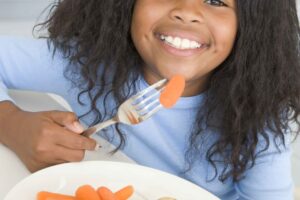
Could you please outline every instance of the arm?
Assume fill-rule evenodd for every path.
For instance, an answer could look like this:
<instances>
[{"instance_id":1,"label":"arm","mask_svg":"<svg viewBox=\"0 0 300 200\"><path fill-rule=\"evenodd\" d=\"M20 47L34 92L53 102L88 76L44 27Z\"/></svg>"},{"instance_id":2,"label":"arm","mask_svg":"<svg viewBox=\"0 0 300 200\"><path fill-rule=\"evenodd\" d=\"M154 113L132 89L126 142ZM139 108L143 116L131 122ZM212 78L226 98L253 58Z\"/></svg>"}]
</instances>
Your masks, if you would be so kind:
<instances>
[{"instance_id":1,"label":"arm","mask_svg":"<svg viewBox=\"0 0 300 200\"><path fill-rule=\"evenodd\" d=\"M35 91L56 93L60 95L65 93L69 89L70 85L63 75L64 68L67 64L67 60L63 59L58 51L53 58L52 47L48 48L47 41L43 39L38 40L34 39L4 37L0 37L0 80L2 83L2 88L29 90ZM2 101L7 98L4 93L5 91L1 90L0 97Z\"/></svg>"},{"instance_id":2,"label":"arm","mask_svg":"<svg viewBox=\"0 0 300 200\"><path fill-rule=\"evenodd\" d=\"M52 59L52 52L48 48L45 40L19 39L1 37L0 40L0 142L15 152L31 172L55 164L64 162L77 161L81 160L84 154L84 150L90 150L94 149L96 144L93 140L79 135L83 130L79 123L75 114L70 112L51 111L43 112L29 112L21 110L15 105L6 92L7 88L51 92L59 94L63 93L67 94L69 86L67 81L63 76L63 71L66 61L57 55Z\"/></svg>"}]
</instances>

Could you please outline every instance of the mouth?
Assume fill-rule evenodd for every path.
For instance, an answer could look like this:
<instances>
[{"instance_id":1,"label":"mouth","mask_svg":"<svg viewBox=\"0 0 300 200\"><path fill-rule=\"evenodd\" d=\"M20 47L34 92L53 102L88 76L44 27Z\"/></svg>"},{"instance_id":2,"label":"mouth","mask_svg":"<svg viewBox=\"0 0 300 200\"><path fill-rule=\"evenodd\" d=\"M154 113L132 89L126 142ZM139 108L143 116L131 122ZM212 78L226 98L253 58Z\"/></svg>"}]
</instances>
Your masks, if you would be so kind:
<instances>
[{"instance_id":1,"label":"mouth","mask_svg":"<svg viewBox=\"0 0 300 200\"><path fill-rule=\"evenodd\" d=\"M197 41L192 39L179 36L173 36L166 34L156 33L155 35L159 40L168 45L179 50L192 50L201 49L209 46L208 45L208 44Z\"/></svg>"}]
</instances>

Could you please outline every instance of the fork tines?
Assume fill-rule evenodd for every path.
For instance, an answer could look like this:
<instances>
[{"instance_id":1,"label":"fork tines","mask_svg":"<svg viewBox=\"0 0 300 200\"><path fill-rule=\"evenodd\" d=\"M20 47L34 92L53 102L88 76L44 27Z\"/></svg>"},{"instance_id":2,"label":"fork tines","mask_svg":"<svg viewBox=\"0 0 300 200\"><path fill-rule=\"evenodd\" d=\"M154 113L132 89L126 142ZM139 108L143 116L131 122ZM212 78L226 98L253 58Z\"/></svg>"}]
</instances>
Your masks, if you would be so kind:
<instances>
[{"instance_id":1,"label":"fork tines","mask_svg":"<svg viewBox=\"0 0 300 200\"><path fill-rule=\"evenodd\" d=\"M132 104L135 108L139 115L145 117L146 119L148 115L152 115L152 112L156 112L156 110L160 108L161 105L159 101L159 96L161 92L164 88L164 85L167 81L167 79L163 79L136 94L133 98L134 98Z\"/></svg>"}]
</instances>

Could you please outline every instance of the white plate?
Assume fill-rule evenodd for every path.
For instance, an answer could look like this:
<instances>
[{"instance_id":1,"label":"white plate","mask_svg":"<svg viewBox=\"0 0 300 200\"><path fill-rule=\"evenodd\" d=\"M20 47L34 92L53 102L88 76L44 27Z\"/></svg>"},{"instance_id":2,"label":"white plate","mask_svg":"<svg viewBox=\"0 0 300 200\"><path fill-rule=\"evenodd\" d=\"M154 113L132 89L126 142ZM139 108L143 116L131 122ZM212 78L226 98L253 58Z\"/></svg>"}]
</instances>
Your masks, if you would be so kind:
<instances>
[{"instance_id":1,"label":"white plate","mask_svg":"<svg viewBox=\"0 0 300 200\"><path fill-rule=\"evenodd\" d=\"M89 184L96 188L101 186L105 186L115 191L127 185L132 185L135 190L134 195L130 200L156 200L161 197L167 196L176 198L178 200L192 200L196 199L215 200L219 200L214 195L192 183L170 174L150 168L138 165L118 162L100 161L86 161L86 162L62 164L47 168L31 175L19 183L9 192L5 198L5 200L15 200L19 199L26 200L36 200L36 194L40 191L47 191L73 195L79 185Z\"/></svg>"}]
</instances>

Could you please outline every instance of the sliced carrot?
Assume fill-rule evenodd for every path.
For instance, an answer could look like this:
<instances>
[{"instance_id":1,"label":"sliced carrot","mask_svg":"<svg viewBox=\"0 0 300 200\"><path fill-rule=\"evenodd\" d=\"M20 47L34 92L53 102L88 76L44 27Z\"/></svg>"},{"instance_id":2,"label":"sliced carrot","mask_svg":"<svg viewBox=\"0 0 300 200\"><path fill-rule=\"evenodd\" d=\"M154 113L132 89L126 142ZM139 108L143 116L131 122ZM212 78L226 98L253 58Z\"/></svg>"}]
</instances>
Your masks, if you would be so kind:
<instances>
[{"instance_id":1,"label":"sliced carrot","mask_svg":"<svg viewBox=\"0 0 300 200\"><path fill-rule=\"evenodd\" d=\"M99 187L97 190L98 195L101 197L101 200L120 200L118 199L117 199L112 191L106 187L102 186L103 187Z\"/></svg>"},{"instance_id":2,"label":"sliced carrot","mask_svg":"<svg viewBox=\"0 0 300 200\"><path fill-rule=\"evenodd\" d=\"M161 104L165 107L167 108L171 108L177 101L182 94L184 90L185 84L185 80L183 76L181 75L175 75L170 79L165 88L162 92L159 99Z\"/></svg>"},{"instance_id":3,"label":"sliced carrot","mask_svg":"<svg viewBox=\"0 0 300 200\"><path fill-rule=\"evenodd\" d=\"M84 185L77 188L76 193L75 195L77 200L102 200L102 199L97 193L97 192L92 186L88 185Z\"/></svg>"},{"instance_id":4,"label":"sliced carrot","mask_svg":"<svg viewBox=\"0 0 300 200\"><path fill-rule=\"evenodd\" d=\"M77 199L73 196L66 195L55 193L48 192L44 191L42 191L37 194L37 200L75 200Z\"/></svg>"},{"instance_id":5,"label":"sliced carrot","mask_svg":"<svg viewBox=\"0 0 300 200\"><path fill-rule=\"evenodd\" d=\"M121 189L116 192L115 191L115 196L117 199L118 200L126 200L133 194L134 190L133 186L129 185Z\"/></svg>"}]
</instances>

